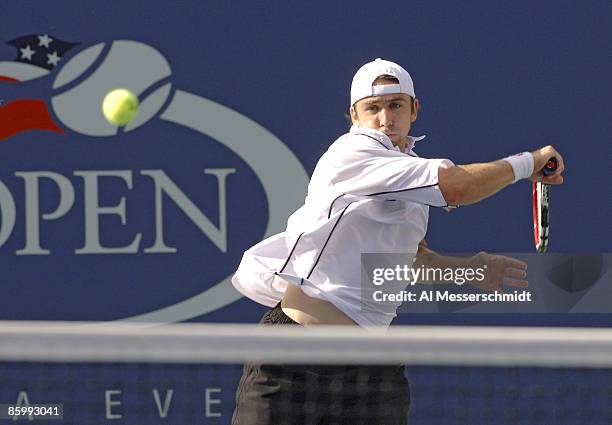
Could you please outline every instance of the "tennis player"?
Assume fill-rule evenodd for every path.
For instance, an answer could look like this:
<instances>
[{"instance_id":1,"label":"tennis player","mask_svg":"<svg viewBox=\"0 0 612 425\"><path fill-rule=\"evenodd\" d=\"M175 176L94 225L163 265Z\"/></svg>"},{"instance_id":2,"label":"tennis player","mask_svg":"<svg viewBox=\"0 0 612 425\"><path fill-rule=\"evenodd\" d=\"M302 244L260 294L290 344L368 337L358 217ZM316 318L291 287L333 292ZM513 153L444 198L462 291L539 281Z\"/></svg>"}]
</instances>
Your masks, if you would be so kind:
<instances>
[{"instance_id":1,"label":"tennis player","mask_svg":"<svg viewBox=\"0 0 612 425\"><path fill-rule=\"evenodd\" d=\"M377 59L362 66L352 80L349 111L352 124L350 130L335 141L320 159L311 178L305 203L288 220L286 231L266 239L247 250L232 281L237 290L253 300L273 308L263 316L261 323L268 325L287 324L302 326L333 324L387 327L396 315L395 308L384 307L377 311L361 311L360 253L417 253L417 259L423 263L436 263L441 260L424 243L430 207L451 207L475 203L522 179L540 180L550 184L562 184L563 157L551 146L507 157L493 162L457 165L447 159L423 159L414 152L415 143L423 138L408 135L420 109L411 77L405 69L393 62ZM278 366L247 363L237 390L233 425L321 424L325 423L360 424L406 424L410 402L409 388L402 366ZM492 256L502 271L519 286L524 286L525 266L504 257ZM543 177L541 171L551 156L560 160L557 173Z\"/></svg>"}]
</instances>

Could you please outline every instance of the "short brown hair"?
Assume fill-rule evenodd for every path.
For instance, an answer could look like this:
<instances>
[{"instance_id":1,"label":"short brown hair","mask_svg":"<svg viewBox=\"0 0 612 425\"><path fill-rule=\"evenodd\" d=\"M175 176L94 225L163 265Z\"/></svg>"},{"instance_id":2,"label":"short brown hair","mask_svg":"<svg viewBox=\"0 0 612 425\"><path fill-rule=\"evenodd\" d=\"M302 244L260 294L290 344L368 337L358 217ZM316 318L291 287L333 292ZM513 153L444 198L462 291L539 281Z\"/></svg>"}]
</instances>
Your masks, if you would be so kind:
<instances>
[{"instance_id":1,"label":"short brown hair","mask_svg":"<svg viewBox=\"0 0 612 425\"><path fill-rule=\"evenodd\" d=\"M395 77L391 75L384 74L379 76L373 81L372 85L395 84L399 84L399 80ZM414 100L410 95L410 101L411 113L414 109Z\"/></svg>"},{"instance_id":2,"label":"short brown hair","mask_svg":"<svg viewBox=\"0 0 612 425\"><path fill-rule=\"evenodd\" d=\"M384 74L379 76L373 81L372 85L395 84L399 84L399 80L395 77L391 75ZM414 100L410 95L410 101L411 113L414 109ZM345 113L345 117L350 121L348 122L352 123L352 121L349 115Z\"/></svg>"},{"instance_id":3,"label":"short brown hair","mask_svg":"<svg viewBox=\"0 0 612 425\"><path fill-rule=\"evenodd\" d=\"M392 83L399 84L399 80L395 77L390 75L381 75L376 78L373 82L372 85L382 85L382 83Z\"/></svg>"}]
</instances>

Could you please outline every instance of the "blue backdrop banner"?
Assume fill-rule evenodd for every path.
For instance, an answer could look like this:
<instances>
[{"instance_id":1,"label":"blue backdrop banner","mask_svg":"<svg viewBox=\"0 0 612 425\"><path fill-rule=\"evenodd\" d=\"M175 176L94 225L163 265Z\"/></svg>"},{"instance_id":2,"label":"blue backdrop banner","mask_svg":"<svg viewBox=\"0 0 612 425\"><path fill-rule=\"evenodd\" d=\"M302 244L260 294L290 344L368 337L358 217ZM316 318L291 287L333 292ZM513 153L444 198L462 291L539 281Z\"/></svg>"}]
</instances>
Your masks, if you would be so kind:
<instances>
[{"instance_id":1,"label":"blue backdrop banner","mask_svg":"<svg viewBox=\"0 0 612 425\"><path fill-rule=\"evenodd\" d=\"M565 185L553 188L550 252L610 252L610 133L609 100L612 96L612 57L609 51L611 5L607 2L514 2L501 4L482 1L456 3L388 2L315 3L291 2L265 5L249 2L123 2L120 7L102 2L63 1L56 4L22 1L1 4L0 60L0 260L3 267L1 319L61 320L256 321L265 308L240 297L228 282L246 248L284 229L288 216L303 203L309 176L322 152L348 128L347 114L351 76L364 63L380 56L398 62L411 72L422 108L412 133L429 136L415 149L423 157L446 157L458 164L487 161L552 143L566 157ZM430 248L448 252L533 252L530 184L522 181L482 203L448 212L431 208L428 238ZM99 112L103 95L118 87L130 88L142 101L139 116L123 129L109 124ZM497 323L604 324L610 319L599 316L523 315L490 319ZM443 314L399 319L396 323L477 323L488 319L477 316L456 318Z\"/></svg>"}]
</instances>

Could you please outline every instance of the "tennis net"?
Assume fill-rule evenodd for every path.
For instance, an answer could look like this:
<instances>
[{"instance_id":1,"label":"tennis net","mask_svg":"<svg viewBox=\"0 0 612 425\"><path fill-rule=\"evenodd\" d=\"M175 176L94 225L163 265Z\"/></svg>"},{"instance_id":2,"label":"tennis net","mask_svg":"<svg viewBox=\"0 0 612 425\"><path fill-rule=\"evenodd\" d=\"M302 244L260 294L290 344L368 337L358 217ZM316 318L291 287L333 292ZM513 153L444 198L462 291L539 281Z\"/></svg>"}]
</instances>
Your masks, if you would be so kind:
<instances>
[{"instance_id":1,"label":"tennis net","mask_svg":"<svg viewBox=\"0 0 612 425\"><path fill-rule=\"evenodd\" d=\"M304 412L303 423L375 423L367 419L368 410L363 411L363 422L342 420L344 404L338 403L334 420L317 416L322 405L332 403L335 394L347 390L334 386L334 372L350 365L387 365L389 371L403 363L410 387L409 423L434 425L471 424L612 424L612 329L476 327L393 326L385 331L329 326L305 328L298 327L215 324L181 324L0 322L0 419L57 420L57 423L82 425L108 423L135 424L230 424L234 409L236 392L243 370L243 363L275 365L305 386L311 381L296 378L302 364L317 365L332 376L324 385L329 388L322 400L287 399L285 412ZM33 407L55 406L61 409L61 415L54 415ZM372 385L367 376L350 382L355 387Z\"/></svg>"}]
</instances>

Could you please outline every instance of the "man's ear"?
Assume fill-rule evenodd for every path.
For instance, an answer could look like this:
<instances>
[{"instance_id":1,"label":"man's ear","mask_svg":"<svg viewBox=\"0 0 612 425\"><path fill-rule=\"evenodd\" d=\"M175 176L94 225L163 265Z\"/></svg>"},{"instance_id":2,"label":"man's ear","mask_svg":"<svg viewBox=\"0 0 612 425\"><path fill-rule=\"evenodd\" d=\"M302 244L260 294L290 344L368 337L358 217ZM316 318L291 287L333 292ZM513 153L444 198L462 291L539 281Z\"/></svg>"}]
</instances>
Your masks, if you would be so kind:
<instances>
[{"instance_id":1,"label":"man's ear","mask_svg":"<svg viewBox=\"0 0 612 425\"><path fill-rule=\"evenodd\" d=\"M411 121L413 124L416 120L420 109L420 104L419 100L415 98L412 103L412 108Z\"/></svg>"},{"instance_id":2,"label":"man's ear","mask_svg":"<svg viewBox=\"0 0 612 425\"><path fill-rule=\"evenodd\" d=\"M355 110L354 106L350 106L349 111L350 116L352 124L358 124L359 120L356 109Z\"/></svg>"}]
</instances>

